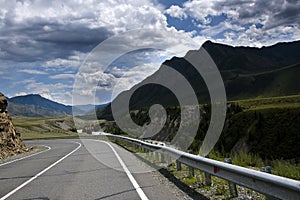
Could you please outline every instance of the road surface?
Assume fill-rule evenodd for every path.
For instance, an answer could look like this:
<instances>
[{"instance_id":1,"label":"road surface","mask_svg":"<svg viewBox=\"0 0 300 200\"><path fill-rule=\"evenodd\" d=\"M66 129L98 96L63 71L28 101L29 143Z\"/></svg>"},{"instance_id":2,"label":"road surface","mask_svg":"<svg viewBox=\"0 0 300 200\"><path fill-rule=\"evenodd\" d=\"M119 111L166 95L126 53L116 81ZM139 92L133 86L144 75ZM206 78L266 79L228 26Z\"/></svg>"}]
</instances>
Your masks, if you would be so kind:
<instances>
[{"instance_id":1,"label":"road surface","mask_svg":"<svg viewBox=\"0 0 300 200\"><path fill-rule=\"evenodd\" d=\"M41 140L37 141L28 141L26 145L44 145L48 148L44 151L18 161L0 165L0 200L9 199L40 199L44 200L51 199L125 199L131 200L140 199L187 199L186 195L162 177L158 177L159 172L148 172L150 167L143 163L124 149L114 144L103 141L91 140Z\"/></svg>"}]
</instances>

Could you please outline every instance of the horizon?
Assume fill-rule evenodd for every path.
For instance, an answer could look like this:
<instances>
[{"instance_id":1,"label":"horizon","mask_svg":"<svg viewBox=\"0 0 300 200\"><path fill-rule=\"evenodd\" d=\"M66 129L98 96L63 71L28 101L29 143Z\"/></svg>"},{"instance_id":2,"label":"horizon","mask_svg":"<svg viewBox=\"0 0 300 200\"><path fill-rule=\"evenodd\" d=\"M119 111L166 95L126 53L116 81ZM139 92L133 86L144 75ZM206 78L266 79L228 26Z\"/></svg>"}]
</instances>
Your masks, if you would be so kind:
<instances>
[{"instance_id":1,"label":"horizon","mask_svg":"<svg viewBox=\"0 0 300 200\"><path fill-rule=\"evenodd\" d=\"M58 102L52 100L42 96L42 95L36 93L36 94L31 93L33 94L28 94L16 96L9 97L5 96L7 99L8 97L8 100L16 97L20 97L33 96L38 96L43 98L54 102L57 103L67 106L74 106L72 107L80 106L84 106L91 105L98 106L99 104L85 104L73 105L65 104ZM105 105L110 103L112 102L109 102L105 103L99 105Z\"/></svg>"}]
</instances>

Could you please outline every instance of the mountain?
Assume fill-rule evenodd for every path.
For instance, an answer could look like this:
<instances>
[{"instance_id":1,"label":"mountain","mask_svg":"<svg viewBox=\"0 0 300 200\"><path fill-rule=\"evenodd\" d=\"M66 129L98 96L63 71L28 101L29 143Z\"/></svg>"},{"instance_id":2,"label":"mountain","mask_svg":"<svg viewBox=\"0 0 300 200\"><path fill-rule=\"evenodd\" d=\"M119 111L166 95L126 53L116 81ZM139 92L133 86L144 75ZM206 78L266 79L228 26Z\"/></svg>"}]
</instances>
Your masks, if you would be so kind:
<instances>
[{"instance_id":1,"label":"mountain","mask_svg":"<svg viewBox=\"0 0 300 200\"><path fill-rule=\"evenodd\" d=\"M41 96L37 94L31 94L23 96L18 96L11 98L8 99L9 104L8 106L8 110L11 114L12 115L19 116L34 117L55 116L61 116L72 115L72 106L68 106L52 101Z\"/></svg>"},{"instance_id":2,"label":"mountain","mask_svg":"<svg viewBox=\"0 0 300 200\"><path fill-rule=\"evenodd\" d=\"M228 100L246 99L260 97L268 97L300 94L300 41L284 43L279 43L272 46L259 48L247 47L234 47L222 44L214 43L208 40L202 46L209 54L217 66L223 79ZM164 62L160 69L140 83L134 86L131 90L122 92L114 101L128 94L133 90L138 88L131 97L130 102L130 109L137 109L143 107L148 107L157 103L168 106L173 105L178 105L178 101L173 93L168 89L157 84L146 84L144 83L160 80L167 77L163 73L166 65L174 69L184 76L184 77L191 85L197 96L199 103L208 103L210 99L207 87L202 77L192 65L183 58L174 57ZM98 118L112 119L110 105L98 111ZM193 54L194 51L188 51L186 56Z\"/></svg>"},{"instance_id":3,"label":"mountain","mask_svg":"<svg viewBox=\"0 0 300 200\"><path fill-rule=\"evenodd\" d=\"M92 105L94 104L79 105L74 106L74 108L78 109L86 113L93 112L94 112L95 109L102 108L108 105L108 103L104 103L106 104Z\"/></svg>"}]
</instances>

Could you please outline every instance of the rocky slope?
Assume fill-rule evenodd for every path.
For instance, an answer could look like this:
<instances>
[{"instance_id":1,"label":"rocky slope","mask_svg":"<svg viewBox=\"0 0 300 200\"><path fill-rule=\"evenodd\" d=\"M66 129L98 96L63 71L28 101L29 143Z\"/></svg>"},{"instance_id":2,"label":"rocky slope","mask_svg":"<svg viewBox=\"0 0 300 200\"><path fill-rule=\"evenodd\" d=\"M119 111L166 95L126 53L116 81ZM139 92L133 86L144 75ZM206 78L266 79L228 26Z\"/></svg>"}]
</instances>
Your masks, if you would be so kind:
<instances>
[{"instance_id":1,"label":"rocky slope","mask_svg":"<svg viewBox=\"0 0 300 200\"><path fill-rule=\"evenodd\" d=\"M5 97L1 92L0 94L0 159L9 156L11 156L16 154L25 152L29 150L22 141L20 135L16 130L13 125L12 121L7 111L7 105L8 105L7 101Z\"/></svg>"}]
</instances>

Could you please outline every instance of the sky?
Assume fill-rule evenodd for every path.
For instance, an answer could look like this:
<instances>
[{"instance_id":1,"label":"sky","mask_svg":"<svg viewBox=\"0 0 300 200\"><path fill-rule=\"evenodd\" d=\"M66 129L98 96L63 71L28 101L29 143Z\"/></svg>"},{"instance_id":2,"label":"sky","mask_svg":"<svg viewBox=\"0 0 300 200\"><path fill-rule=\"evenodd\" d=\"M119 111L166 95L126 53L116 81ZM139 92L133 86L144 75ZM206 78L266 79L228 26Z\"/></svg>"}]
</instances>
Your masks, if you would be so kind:
<instances>
[{"instance_id":1,"label":"sky","mask_svg":"<svg viewBox=\"0 0 300 200\"><path fill-rule=\"evenodd\" d=\"M184 53L190 49L198 49L207 40L234 46L246 46L259 47L272 45L279 42L295 41L300 39L300 0L294 0L187 0L172 1L168 0L66 0L62 1L56 0L49 1L41 0L0 0L0 91L9 97L30 94L39 94L48 99L69 105L73 104L73 90L78 87L78 82L87 84L79 90L81 94L91 98L85 98L76 102L77 104L98 103L104 103L109 101L122 90L128 89L151 74L158 70L161 62L173 56L184 56ZM91 70L89 57L98 45L115 36L115 40L110 40L116 49L122 48L122 45L135 44L135 48L143 45L155 41L154 49L145 48L137 51L127 52L123 56L106 66ZM94 91L100 92L102 97L97 99L92 99ZM148 30L135 36L134 30Z\"/></svg>"}]
</instances>

